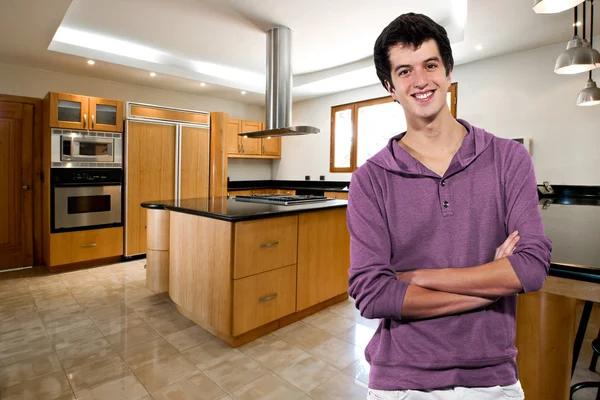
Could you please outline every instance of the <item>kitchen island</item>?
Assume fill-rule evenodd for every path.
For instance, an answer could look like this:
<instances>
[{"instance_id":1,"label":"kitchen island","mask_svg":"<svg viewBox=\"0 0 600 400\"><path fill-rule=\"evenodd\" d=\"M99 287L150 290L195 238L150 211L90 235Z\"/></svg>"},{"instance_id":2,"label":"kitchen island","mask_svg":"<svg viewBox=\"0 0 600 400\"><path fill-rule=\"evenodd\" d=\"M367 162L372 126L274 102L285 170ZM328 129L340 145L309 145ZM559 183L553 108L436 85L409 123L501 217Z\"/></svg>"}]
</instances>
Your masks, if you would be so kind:
<instances>
[{"instance_id":1,"label":"kitchen island","mask_svg":"<svg viewBox=\"0 0 600 400\"><path fill-rule=\"evenodd\" d=\"M142 203L148 214L147 285L154 292L167 292L180 312L231 346L238 346L348 298L349 238L345 219L347 200L332 200L285 206L243 202L227 197L212 197L171 201L155 201Z\"/></svg>"}]
</instances>

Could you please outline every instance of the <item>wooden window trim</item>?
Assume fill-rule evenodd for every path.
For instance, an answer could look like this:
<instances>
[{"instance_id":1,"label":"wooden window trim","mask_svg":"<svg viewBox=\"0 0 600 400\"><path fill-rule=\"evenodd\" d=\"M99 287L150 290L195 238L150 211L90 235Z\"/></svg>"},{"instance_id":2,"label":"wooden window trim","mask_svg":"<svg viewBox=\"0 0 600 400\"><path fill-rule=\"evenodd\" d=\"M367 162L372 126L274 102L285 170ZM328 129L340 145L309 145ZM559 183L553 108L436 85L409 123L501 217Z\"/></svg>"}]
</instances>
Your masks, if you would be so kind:
<instances>
[{"instance_id":1,"label":"wooden window trim","mask_svg":"<svg viewBox=\"0 0 600 400\"><path fill-rule=\"evenodd\" d=\"M358 115L358 109L363 107L392 102L393 98L389 96L377 98L357 102L344 104L331 107L331 119L330 142L330 172L335 173L353 173L357 168L356 164L357 158ZM350 159L350 167L337 167L334 165L335 157L335 114L340 111L348 110L349 108L352 112L352 139ZM458 83L452 83L448 91L451 95L451 101L450 108L452 116L455 118L457 117L457 97Z\"/></svg>"}]
</instances>

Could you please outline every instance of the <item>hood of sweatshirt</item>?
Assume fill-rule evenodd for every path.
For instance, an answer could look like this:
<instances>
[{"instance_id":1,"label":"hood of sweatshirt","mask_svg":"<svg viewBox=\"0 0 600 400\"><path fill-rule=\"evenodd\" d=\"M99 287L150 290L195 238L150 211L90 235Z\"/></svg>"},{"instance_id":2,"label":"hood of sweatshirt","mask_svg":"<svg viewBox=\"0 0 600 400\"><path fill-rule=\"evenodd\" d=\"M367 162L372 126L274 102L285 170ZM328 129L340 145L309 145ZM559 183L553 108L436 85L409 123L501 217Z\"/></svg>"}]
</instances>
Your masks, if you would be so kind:
<instances>
[{"instance_id":1,"label":"hood of sweatshirt","mask_svg":"<svg viewBox=\"0 0 600 400\"><path fill-rule=\"evenodd\" d=\"M430 171L398 144L398 141L407 133L404 132L391 138L386 147L366 161L390 172L405 175L417 177L422 176L429 176L438 177L434 173ZM467 129L467 133L464 138L460 148L454 157L445 175L447 176L463 169L473 162L491 143L494 136L483 129L475 127L463 120L459 119L457 120Z\"/></svg>"}]
</instances>

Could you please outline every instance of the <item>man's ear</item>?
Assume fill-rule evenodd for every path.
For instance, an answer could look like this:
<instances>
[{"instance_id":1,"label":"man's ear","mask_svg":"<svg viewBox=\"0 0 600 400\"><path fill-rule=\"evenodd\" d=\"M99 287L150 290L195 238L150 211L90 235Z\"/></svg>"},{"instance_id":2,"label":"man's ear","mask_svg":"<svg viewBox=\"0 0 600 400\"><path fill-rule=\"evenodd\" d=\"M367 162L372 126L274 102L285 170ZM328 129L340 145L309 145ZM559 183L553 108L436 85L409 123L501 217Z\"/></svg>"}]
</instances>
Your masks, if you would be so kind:
<instances>
[{"instance_id":1,"label":"man's ear","mask_svg":"<svg viewBox=\"0 0 600 400\"><path fill-rule=\"evenodd\" d=\"M393 94L395 92L395 88L391 85L389 81L385 80L384 82L386 90L389 92L387 93Z\"/></svg>"}]
</instances>

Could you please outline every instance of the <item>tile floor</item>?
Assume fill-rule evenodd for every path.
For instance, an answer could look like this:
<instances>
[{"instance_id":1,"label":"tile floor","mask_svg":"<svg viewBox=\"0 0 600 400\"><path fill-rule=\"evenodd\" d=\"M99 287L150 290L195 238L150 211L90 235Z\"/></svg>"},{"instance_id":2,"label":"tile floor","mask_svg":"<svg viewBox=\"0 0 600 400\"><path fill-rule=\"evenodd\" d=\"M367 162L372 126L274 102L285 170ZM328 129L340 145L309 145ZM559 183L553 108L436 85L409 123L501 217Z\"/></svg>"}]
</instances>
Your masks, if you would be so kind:
<instances>
[{"instance_id":1,"label":"tile floor","mask_svg":"<svg viewBox=\"0 0 600 400\"><path fill-rule=\"evenodd\" d=\"M375 322L361 318L351 301L344 302L233 350L178 313L168 296L155 295L145 288L144 259L61 274L48 274L33 270L0 273L0 400L22 399L169 400L181 399L228 400L278 399L293 400L308 399L325 400L366 398L369 367L364 358L364 349L376 327ZM584 380L600 380L600 375L587 370L591 354L591 342L600 328L600 311L597 307L593 313L573 382ZM588 390L577 394L575 400L593 399L596 393Z\"/></svg>"}]
</instances>

